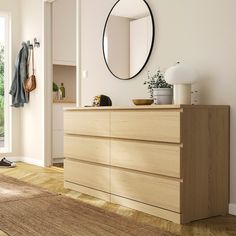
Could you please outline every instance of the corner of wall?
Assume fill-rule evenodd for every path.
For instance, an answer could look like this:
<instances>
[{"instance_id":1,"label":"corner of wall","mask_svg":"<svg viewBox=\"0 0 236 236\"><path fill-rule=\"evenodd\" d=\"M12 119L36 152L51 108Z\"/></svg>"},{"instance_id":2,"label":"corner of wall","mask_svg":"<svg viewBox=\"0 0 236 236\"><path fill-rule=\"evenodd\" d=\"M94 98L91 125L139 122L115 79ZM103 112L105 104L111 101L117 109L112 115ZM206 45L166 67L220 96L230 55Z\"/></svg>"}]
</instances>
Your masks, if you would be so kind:
<instances>
[{"instance_id":1,"label":"corner of wall","mask_svg":"<svg viewBox=\"0 0 236 236\"><path fill-rule=\"evenodd\" d=\"M236 204L229 204L229 214L234 215L236 216Z\"/></svg>"}]
</instances>

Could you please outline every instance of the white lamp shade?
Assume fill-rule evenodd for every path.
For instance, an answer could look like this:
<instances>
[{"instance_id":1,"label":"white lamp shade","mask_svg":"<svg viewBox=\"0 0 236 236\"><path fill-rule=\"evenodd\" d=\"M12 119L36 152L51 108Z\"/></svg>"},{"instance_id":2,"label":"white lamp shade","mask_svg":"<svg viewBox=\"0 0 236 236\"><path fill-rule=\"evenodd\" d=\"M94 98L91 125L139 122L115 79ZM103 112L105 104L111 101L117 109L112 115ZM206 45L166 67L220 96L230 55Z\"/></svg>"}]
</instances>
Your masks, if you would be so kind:
<instances>
[{"instance_id":1,"label":"white lamp shade","mask_svg":"<svg viewBox=\"0 0 236 236\"><path fill-rule=\"evenodd\" d=\"M181 64L176 64L176 65L171 67L167 70L165 74L165 78L166 82L173 85L180 84L192 84L196 82L198 78L198 75L194 69L190 66L185 65Z\"/></svg>"}]
</instances>

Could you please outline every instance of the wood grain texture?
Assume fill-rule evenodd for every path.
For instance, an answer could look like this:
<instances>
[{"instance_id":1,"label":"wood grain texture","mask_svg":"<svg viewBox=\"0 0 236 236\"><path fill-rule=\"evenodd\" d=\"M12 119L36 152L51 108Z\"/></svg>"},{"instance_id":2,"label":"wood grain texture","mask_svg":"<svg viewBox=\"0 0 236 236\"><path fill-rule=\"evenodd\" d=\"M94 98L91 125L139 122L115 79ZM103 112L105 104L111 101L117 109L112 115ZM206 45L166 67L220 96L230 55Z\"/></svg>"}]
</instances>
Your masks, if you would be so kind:
<instances>
[{"instance_id":1,"label":"wood grain texture","mask_svg":"<svg viewBox=\"0 0 236 236\"><path fill-rule=\"evenodd\" d=\"M186 223L195 220L218 215L225 215L228 211L228 197L229 191L228 187L229 143L229 109L212 109L188 109L184 110L182 122L182 132L184 149L183 150L183 183L181 203L182 203L182 223Z\"/></svg>"},{"instance_id":2,"label":"wood grain texture","mask_svg":"<svg viewBox=\"0 0 236 236\"><path fill-rule=\"evenodd\" d=\"M114 166L130 169L146 172L173 177L180 178L181 150L180 145L163 144L148 142L143 142L127 140L115 140L111 139L111 165Z\"/></svg>"},{"instance_id":3,"label":"wood grain texture","mask_svg":"<svg viewBox=\"0 0 236 236\"><path fill-rule=\"evenodd\" d=\"M81 162L69 160L67 160L69 159L65 160L65 181L80 185L109 193L110 191L110 171L108 167L100 166L92 164L81 163Z\"/></svg>"},{"instance_id":4,"label":"wood grain texture","mask_svg":"<svg viewBox=\"0 0 236 236\"><path fill-rule=\"evenodd\" d=\"M79 107L69 108L71 107L65 108L65 111L99 111L103 110L102 111L106 110L110 111L125 110L152 110L175 109L179 109L183 107L180 105L154 105L154 104L152 105L129 106L123 107L113 107L115 106L109 107Z\"/></svg>"},{"instance_id":5,"label":"wood grain texture","mask_svg":"<svg viewBox=\"0 0 236 236\"><path fill-rule=\"evenodd\" d=\"M175 180L165 179L160 177L148 175L147 174L131 172L126 170L122 170L114 168L111 168L111 194L112 194L151 205L159 207L180 213L180 182Z\"/></svg>"},{"instance_id":6,"label":"wood grain texture","mask_svg":"<svg viewBox=\"0 0 236 236\"><path fill-rule=\"evenodd\" d=\"M108 210L110 211L141 223L146 223L158 228L178 235L191 236L196 235L213 236L232 236L236 234L236 217L228 215L211 218L198 221L185 225L176 224L162 218L152 216L150 211L147 215L143 211L148 212L146 205L142 206L139 211L119 205L110 203L97 198L80 193L80 192L64 188L64 173L63 169L53 167L49 168L44 168L26 164L24 163L17 163L17 168L0 168L0 173L44 188L55 193L59 193L85 203ZM135 204L132 202L128 202L129 206L135 208ZM7 235L0 231L0 235ZM121 204L126 205L123 199Z\"/></svg>"},{"instance_id":7,"label":"wood grain texture","mask_svg":"<svg viewBox=\"0 0 236 236\"><path fill-rule=\"evenodd\" d=\"M135 112L129 111L111 111L111 137L141 140L145 140L176 143L180 143L180 111L150 111L136 111Z\"/></svg>"},{"instance_id":8,"label":"wood grain texture","mask_svg":"<svg viewBox=\"0 0 236 236\"><path fill-rule=\"evenodd\" d=\"M181 220L181 214L163 209L161 208L155 207L139 202L131 200L126 198L113 195L111 195L111 201L112 203L117 204L140 211L153 215L157 217L162 217L160 218L166 219L175 223L180 224Z\"/></svg>"},{"instance_id":9,"label":"wood grain texture","mask_svg":"<svg viewBox=\"0 0 236 236\"><path fill-rule=\"evenodd\" d=\"M160 212L159 208L171 214L163 214L173 220L172 212L176 212L178 216L173 218L177 223L181 212L180 223L186 223L200 219L226 214L228 209L229 183L229 106L185 106L181 106L151 108L134 108L130 109L114 108L98 108L71 110L64 113L70 113L68 121L74 120L72 125L77 125L78 120L82 121L87 118L91 123L85 121L85 127L73 130L71 125L71 131L75 136L84 138L77 148L75 139L68 140L68 152L73 160L86 156L80 166L74 167L74 161L70 162L70 167L65 169L65 174L73 175L73 180L68 181L92 189L104 191L112 195L123 199L126 206L136 205L145 210L144 203L150 214ZM99 116L99 121L108 121L103 131L94 124ZM97 178L93 181L89 173L94 173ZM105 191L103 179L107 178ZM148 207L158 207L157 212ZM71 168L72 171L66 172Z\"/></svg>"},{"instance_id":10,"label":"wood grain texture","mask_svg":"<svg viewBox=\"0 0 236 236\"><path fill-rule=\"evenodd\" d=\"M105 111L96 112L92 111L82 112L64 111L64 132L67 134L78 134L82 135L103 136L109 136L110 134L110 125L109 116L110 116L109 112Z\"/></svg>"},{"instance_id":11,"label":"wood grain texture","mask_svg":"<svg viewBox=\"0 0 236 236\"><path fill-rule=\"evenodd\" d=\"M229 106L225 105L181 105L175 104L177 105L172 104L168 105L158 105L152 104L154 105L135 106L121 106L113 107L115 106L107 107L81 107L65 108L65 111L109 111L117 111L121 110L126 111L126 110L130 111L141 110L150 110L148 111L157 110L166 110L166 111L183 109L184 108L188 109L190 108L197 109L208 108L206 109L215 108L219 109L221 108L228 109Z\"/></svg>"},{"instance_id":12,"label":"wood grain texture","mask_svg":"<svg viewBox=\"0 0 236 236\"><path fill-rule=\"evenodd\" d=\"M105 192L100 191L90 188L73 183L65 181L64 184L65 189L69 189L80 192L81 193L82 193L93 196L99 199L101 199L106 201L110 201L110 194Z\"/></svg>"},{"instance_id":13,"label":"wood grain texture","mask_svg":"<svg viewBox=\"0 0 236 236\"><path fill-rule=\"evenodd\" d=\"M65 157L67 158L71 158L84 161L88 161L98 163L110 165L110 140L106 139L91 137L68 135L64 135L64 149Z\"/></svg>"}]
</instances>

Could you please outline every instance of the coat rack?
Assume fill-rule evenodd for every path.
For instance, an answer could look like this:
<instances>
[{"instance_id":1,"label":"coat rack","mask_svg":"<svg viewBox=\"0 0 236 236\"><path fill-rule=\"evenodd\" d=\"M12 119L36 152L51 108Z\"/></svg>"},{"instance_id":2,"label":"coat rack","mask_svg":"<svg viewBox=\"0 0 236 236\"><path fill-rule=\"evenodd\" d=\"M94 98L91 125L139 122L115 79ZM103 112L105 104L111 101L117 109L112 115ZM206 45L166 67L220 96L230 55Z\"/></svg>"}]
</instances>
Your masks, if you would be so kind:
<instances>
[{"instance_id":1,"label":"coat rack","mask_svg":"<svg viewBox=\"0 0 236 236\"><path fill-rule=\"evenodd\" d=\"M40 42L36 39L38 38L34 38L34 42L32 44L30 40L27 41L27 46L28 44L29 49L32 49L36 47L39 48L40 46Z\"/></svg>"}]
</instances>

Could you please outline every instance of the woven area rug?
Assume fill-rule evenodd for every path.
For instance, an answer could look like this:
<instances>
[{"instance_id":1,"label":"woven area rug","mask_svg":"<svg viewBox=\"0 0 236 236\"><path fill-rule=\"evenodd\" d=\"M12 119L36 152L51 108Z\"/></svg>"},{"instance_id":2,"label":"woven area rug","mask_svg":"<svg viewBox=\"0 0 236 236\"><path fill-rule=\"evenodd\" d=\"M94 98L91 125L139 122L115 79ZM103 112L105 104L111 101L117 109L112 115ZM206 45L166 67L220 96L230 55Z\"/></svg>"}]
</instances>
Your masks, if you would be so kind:
<instances>
[{"instance_id":1,"label":"woven area rug","mask_svg":"<svg viewBox=\"0 0 236 236\"><path fill-rule=\"evenodd\" d=\"M2 175L0 175L0 203L12 201L15 201L23 199L34 198L50 196L55 195L43 189L26 183L15 179L13 178Z\"/></svg>"},{"instance_id":2,"label":"woven area rug","mask_svg":"<svg viewBox=\"0 0 236 236\"><path fill-rule=\"evenodd\" d=\"M154 236L172 236L173 234L161 231L153 227L135 222L110 212L60 195L56 195L37 187L28 184L15 179L0 175L0 230L1 230L12 236L17 236L21 235L26 236L95 236L110 236L114 235L121 236L137 235Z\"/></svg>"}]
</instances>

